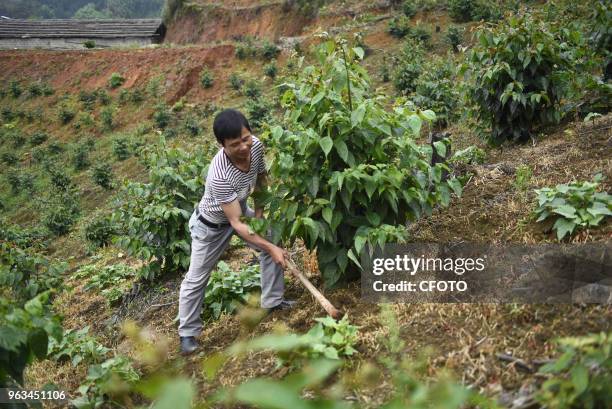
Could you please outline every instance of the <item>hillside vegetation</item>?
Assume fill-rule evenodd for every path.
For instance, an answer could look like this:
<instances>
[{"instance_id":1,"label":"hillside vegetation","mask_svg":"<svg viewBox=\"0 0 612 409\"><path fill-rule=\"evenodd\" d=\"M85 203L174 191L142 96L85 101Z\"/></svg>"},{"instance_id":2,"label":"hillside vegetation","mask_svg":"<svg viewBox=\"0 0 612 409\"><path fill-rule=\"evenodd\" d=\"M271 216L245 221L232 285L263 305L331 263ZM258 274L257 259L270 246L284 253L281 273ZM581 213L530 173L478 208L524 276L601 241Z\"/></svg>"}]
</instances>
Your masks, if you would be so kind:
<instances>
[{"instance_id":1,"label":"hillside vegetation","mask_svg":"<svg viewBox=\"0 0 612 409\"><path fill-rule=\"evenodd\" d=\"M440 303L370 304L360 299L361 255L385 243L610 244L612 207L611 8L605 1L491 2L465 0L365 1L239 1L221 2L169 0L165 5L166 41L155 47L65 51L0 51L0 386L65 391L72 405L82 408L115 407L187 408L191 407L328 408L604 408L610 400L612 296L610 281L598 286L601 302L587 305L576 292L569 304ZM274 238L290 251L300 270L347 314L340 321L329 318L296 278L286 275L286 296L298 301L296 309L267 314L258 307L259 267L253 264L254 252L236 237L218 265L206 290L201 351L190 357L179 356L176 325L179 286L188 267L190 250L189 217L202 195L208 164L219 148L211 132L214 115L228 106L243 110L265 147L271 187L258 198L267 202L266 220L248 220L253 231L272 229ZM42 9L30 1L34 14Z\"/></svg>"}]
</instances>

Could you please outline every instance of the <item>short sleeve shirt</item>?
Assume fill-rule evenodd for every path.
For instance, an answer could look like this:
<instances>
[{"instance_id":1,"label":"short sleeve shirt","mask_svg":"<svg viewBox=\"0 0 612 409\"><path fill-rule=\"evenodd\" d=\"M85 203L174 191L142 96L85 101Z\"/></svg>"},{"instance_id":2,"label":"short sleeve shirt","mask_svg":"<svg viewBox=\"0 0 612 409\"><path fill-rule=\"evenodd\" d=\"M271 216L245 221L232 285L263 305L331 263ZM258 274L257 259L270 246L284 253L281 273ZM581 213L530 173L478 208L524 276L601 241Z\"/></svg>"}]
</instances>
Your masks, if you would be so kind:
<instances>
[{"instance_id":1,"label":"short sleeve shirt","mask_svg":"<svg viewBox=\"0 0 612 409\"><path fill-rule=\"evenodd\" d=\"M264 149L263 145L259 139L253 136L253 143L251 149L251 161L249 171L245 172L237 168L229 159L223 148L215 155L210 164L206 180L204 194L198 206L199 212L208 220L214 223L228 223L227 219L220 205L229 203L237 199L244 211L246 207L246 200L253 191L255 186L258 175L266 172L264 157Z\"/></svg>"}]
</instances>

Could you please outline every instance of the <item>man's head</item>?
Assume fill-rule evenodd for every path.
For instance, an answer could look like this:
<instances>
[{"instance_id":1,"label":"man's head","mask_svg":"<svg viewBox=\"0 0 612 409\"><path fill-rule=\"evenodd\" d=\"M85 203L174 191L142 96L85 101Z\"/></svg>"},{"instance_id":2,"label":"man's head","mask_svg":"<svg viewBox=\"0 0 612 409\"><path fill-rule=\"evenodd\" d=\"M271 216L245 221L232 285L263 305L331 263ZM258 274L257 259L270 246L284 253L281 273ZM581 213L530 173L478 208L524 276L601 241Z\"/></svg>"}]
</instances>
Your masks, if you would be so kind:
<instances>
[{"instance_id":1,"label":"man's head","mask_svg":"<svg viewBox=\"0 0 612 409\"><path fill-rule=\"evenodd\" d=\"M230 157L236 157L236 159L247 159L252 145L251 128L245 116L239 111L232 109L227 109L216 115L213 125L213 131L217 140L223 147Z\"/></svg>"}]
</instances>

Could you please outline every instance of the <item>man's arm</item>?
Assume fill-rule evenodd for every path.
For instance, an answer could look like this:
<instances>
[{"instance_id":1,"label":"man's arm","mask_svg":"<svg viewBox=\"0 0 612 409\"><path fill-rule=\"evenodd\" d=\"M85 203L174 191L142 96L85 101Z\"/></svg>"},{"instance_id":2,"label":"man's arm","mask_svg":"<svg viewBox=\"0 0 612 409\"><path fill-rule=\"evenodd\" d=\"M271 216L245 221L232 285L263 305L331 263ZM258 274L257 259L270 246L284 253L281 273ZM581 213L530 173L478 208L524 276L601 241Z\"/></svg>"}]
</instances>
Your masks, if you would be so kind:
<instances>
[{"instance_id":1,"label":"man's arm","mask_svg":"<svg viewBox=\"0 0 612 409\"><path fill-rule=\"evenodd\" d=\"M269 254L275 262L286 268L285 259L288 255L286 251L279 247L271 243L257 234L249 232L249 227L243 222L240 219L242 212L239 202L236 200L226 204L220 204L231 225L239 236L249 243L253 244Z\"/></svg>"},{"instance_id":2,"label":"man's arm","mask_svg":"<svg viewBox=\"0 0 612 409\"><path fill-rule=\"evenodd\" d=\"M264 208L260 202L262 201L257 199L259 193L261 193L265 191L268 185L267 174L265 173L258 174L253 197L255 209L255 218L263 218L263 214Z\"/></svg>"}]
</instances>

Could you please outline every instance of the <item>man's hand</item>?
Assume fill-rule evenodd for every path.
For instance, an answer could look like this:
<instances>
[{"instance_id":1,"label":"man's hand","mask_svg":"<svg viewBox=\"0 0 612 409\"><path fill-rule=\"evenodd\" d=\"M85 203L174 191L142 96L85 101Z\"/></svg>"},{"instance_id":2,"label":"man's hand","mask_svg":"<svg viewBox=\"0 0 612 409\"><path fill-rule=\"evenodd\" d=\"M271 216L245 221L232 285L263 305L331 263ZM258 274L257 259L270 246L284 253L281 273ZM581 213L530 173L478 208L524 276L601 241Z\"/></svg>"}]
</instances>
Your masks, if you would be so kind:
<instances>
[{"instance_id":1,"label":"man's hand","mask_svg":"<svg viewBox=\"0 0 612 409\"><path fill-rule=\"evenodd\" d=\"M269 252L269 253L273 260L275 262L283 267L283 269L286 268L286 260L288 260L289 256L289 255L286 250L274 245L272 245L272 247Z\"/></svg>"}]
</instances>

